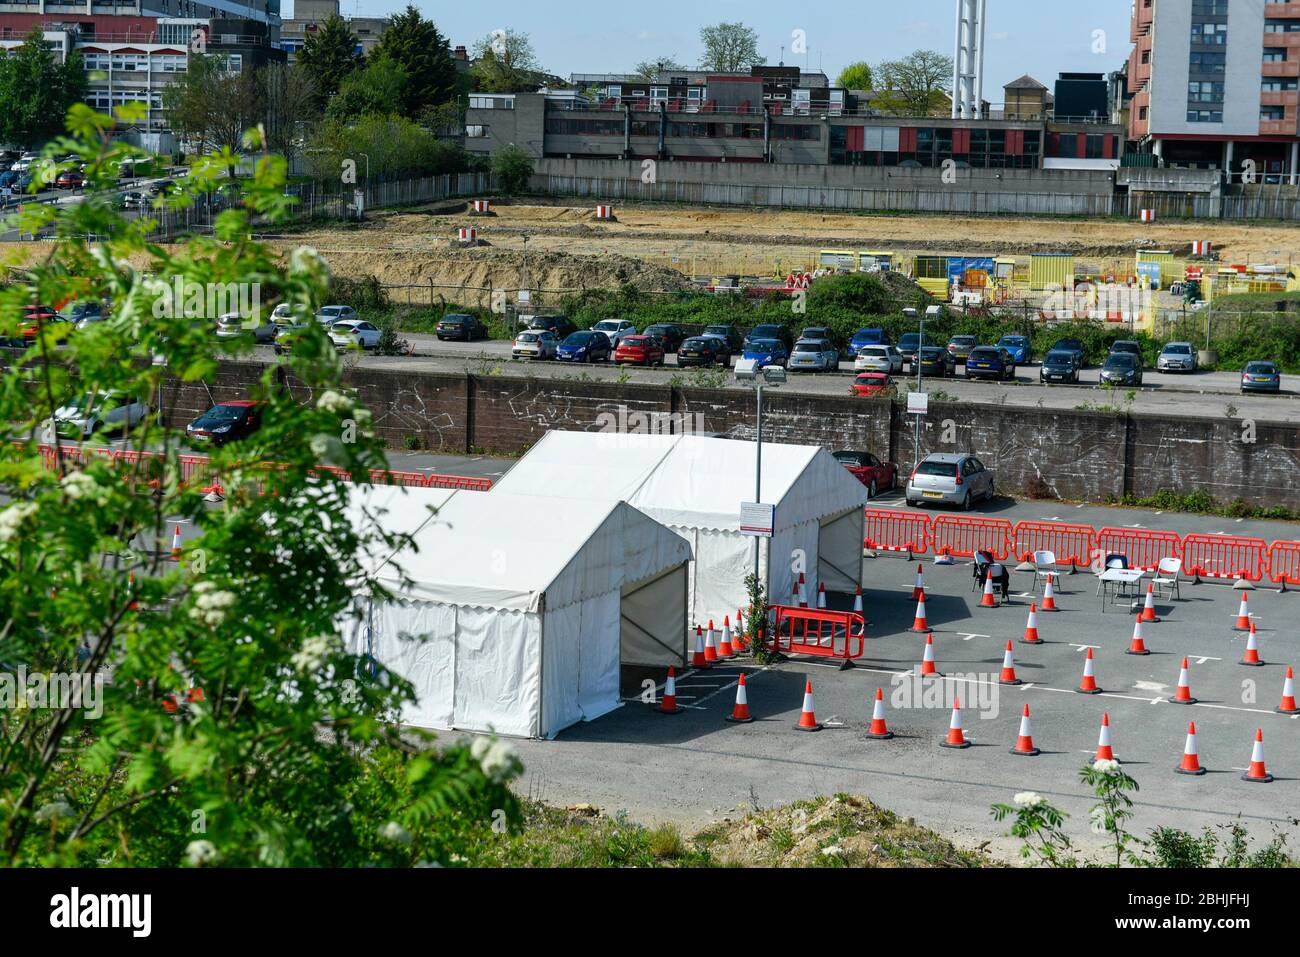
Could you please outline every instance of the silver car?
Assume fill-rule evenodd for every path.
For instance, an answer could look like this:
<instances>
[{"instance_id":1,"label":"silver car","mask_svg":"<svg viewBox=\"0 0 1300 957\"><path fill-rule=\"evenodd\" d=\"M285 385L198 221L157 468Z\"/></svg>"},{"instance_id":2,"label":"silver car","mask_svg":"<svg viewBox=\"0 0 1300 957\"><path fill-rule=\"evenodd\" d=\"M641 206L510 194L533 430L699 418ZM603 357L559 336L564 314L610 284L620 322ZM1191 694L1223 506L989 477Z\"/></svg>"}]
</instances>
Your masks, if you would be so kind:
<instances>
[{"instance_id":1,"label":"silver car","mask_svg":"<svg viewBox=\"0 0 1300 957\"><path fill-rule=\"evenodd\" d=\"M1192 344L1188 342L1171 342L1166 345L1159 356L1157 362L1157 371L1162 372L1170 372L1179 371L1194 372L1197 368L1197 354Z\"/></svg>"},{"instance_id":2,"label":"silver car","mask_svg":"<svg viewBox=\"0 0 1300 957\"><path fill-rule=\"evenodd\" d=\"M542 360L555 359L559 340L550 330L527 330L518 334L512 348L512 357Z\"/></svg>"},{"instance_id":3,"label":"silver car","mask_svg":"<svg viewBox=\"0 0 1300 957\"><path fill-rule=\"evenodd\" d=\"M829 341L822 339L802 339L796 343L786 366L790 371L813 372L838 371L839 357L838 351Z\"/></svg>"},{"instance_id":4,"label":"silver car","mask_svg":"<svg viewBox=\"0 0 1300 957\"><path fill-rule=\"evenodd\" d=\"M225 339L241 337L245 332L250 332L256 342L273 342L278 327L270 317L263 318L256 314L246 317L236 312L222 315L216 322L216 337Z\"/></svg>"},{"instance_id":5,"label":"silver car","mask_svg":"<svg viewBox=\"0 0 1300 957\"><path fill-rule=\"evenodd\" d=\"M925 503L957 505L968 511L977 500L993 500L995 493L993 473L971 454L936 453L928 456L919 464L907 483L905 494L907 506L914 506Z\"/></svg>"}]
</instances>

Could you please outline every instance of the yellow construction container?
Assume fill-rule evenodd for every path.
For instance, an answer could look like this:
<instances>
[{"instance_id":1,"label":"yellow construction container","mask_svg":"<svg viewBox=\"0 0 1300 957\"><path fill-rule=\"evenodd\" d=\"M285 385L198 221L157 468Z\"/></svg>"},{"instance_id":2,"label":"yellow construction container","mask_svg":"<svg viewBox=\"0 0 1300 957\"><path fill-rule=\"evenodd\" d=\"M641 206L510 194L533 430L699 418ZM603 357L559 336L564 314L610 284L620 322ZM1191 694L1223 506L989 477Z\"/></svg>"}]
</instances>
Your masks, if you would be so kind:
<instances>
[{"instance_id":1,"label":"yellow construction container","mask_svg":"<svg viewBox=\"0 0 1300 957\"><path fill-rule=\"evenodd\" d=\"M1065 289L1072 289L1074 273L1074 258L1072 254L1058 253L1033 254L1031 258L1030 271L1030 288L1039 291L1054 287Z\"/></svg>"},{"instance_id":2,"label":"yellow construction container","mask_svg":"<svg viewBox=\"0 0 1300 957\"><path fill-rule=\"evenodd\" d=\"M1176 261L1173 253L1169 251L1153 251L1144 250L1136 252L1136 260L1138 264L1156 262L1160 263L1162 288L1167 288L1174 282L1181 281L1184 277L1184 268Z\"/></svg>"}]
</instances>

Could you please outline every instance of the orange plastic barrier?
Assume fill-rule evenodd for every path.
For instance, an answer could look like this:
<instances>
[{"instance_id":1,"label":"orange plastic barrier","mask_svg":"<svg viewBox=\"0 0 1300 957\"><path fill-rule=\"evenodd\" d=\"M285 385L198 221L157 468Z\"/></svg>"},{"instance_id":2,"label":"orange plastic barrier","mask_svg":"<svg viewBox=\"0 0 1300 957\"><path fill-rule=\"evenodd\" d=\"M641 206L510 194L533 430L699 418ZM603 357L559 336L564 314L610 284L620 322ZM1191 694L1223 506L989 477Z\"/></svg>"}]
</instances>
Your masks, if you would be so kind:
<instances>
[{"instance_id":1,"label":"orange plastic barrier","mask_svg":"<svg viewBox=\"0 0 1300 957\"><path fill-rule=\"evenodd\" d=\"M1196 577L1215 578L1235 578L1239 576L1253 582L1261 581L1269 572L1269 545L1264 539L1217 535L1194 534L1186 536L1182 543L1183 571Z\"/></svg>"},{"instance_id":2,"label":"orange plastic barrier","mask_svg":"<svg viewBox=\"0 0 1300 957\"><path fill-rule=\"evenodd\" d=\"M1174 533L1142 529L1114 528L1102 528L1097 534L1094 558L1098 565L1109 555L1124 555L1128 560L1128 568L1154 571L1162 558L1169 557L1182 558L1182 539Z\"/></svg>"},{"instance_id":3,"label":"orange plastic barrier","mask_svg":"<svg viewBox=\"0 0 1300 957\"><path fill-rule=\"evenodd\" d=\"M1090 564L1095 546L1095 531L1091 526L1065 523L1024 521L1016 524L1012 534L1014 545L1013 556L1031 562L1035 551L1051 551L1059 564L1085 567Z\"/></svg>"},{"instance_id":4,"label":"orange plastic barrier","mask_svg":"<svg viewBox=\"0 0 1300 957\"><path fill-rule=\"evenodd\" d=\"M392 471L384 469L372 469L370 475L371 484L384 484L415 488L427 487L427 476L421 473Z\"/></svg>"},{"instance_id":5,"label":"orange plastic barrier","mask_svg":"<svg viewBox=\"0 0 1300 957\"><path fill-rule=\"evenodd\" d=\"M1008 520L957 515L959 516L938 516L933 520L931 542L936 555L946 552L952 556L972 558L978 550L987 552L1000 561L1006 559L1010 553L1013 543L1013 526Z\"/></svg>"},{"instance_id":6,"label":"orange plastic barrier","mask_svg":"<svg viewBox=\"0 0 1300 957\"><path fill-rule=\"evenodd\" d=\"M818 657L841 659L843 668L851 667L852 662L864 654L865 621L862 615L852 612L843 612L786 606L772 606L771 611L774 617L772 637L765 643L770 650L784 654L800 654Z\"/></svg>"},{"instance_id":7,"label":"orange plastic barrier","mask_svg":"<svg viewBox=\"0 0 1300 957\"><path fill-rule=\"evenodd\" d=\"M870 549L904 552L911 554L926 554L930 545L931 524L928 516L916 513L871 509L864 509L864 547Z\"/></svg>"},{"instance_id":8,"label":"orange plastic barrier","mask_svg":"<svg viewBox=\"0 0 1300 957\"><path fill-rule=\"evenodd\" d=\"M432 488L455 489L475 491L490 491L492 487L492 480L485 478L432 474L428 476L427 487Z\"/></svg>"},{"instance_id":9,"label":"orange plastic barrier","mask_svg":"<svg viewBox=\"0 0 1300 957\"><path fill-rule=\"evenodd\" d=\"M1269 577L1272 582L1284 586L1291 585L1300 586L1300 542L1290 541L1276 541L1269 547Z\"/></svg>"}]
</instances>

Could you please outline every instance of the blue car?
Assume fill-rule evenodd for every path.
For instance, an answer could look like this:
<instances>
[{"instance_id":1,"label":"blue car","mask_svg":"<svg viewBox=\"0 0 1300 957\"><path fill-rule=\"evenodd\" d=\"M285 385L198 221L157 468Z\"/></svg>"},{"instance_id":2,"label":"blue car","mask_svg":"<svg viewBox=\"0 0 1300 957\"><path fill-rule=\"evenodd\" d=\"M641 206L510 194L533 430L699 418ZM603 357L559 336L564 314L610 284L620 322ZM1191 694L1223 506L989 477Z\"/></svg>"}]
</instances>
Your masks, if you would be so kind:
<instances>
[{"instance_id":1,"label":"blue car","mask_svg":"<svg viewBox=\"0 0 1300 957\"><path fill-rule=\"evenodd\" d=\"M1003 336L996 345L1009 353L1017 365L1025 365L1030 363L1032 352L1032 342L1027 336Z\"/></svg>"},{"instance_id":2,"label":"blue car","mask_svg":"<svg viewBox=\"0 0 1300 957\"><path fill-rule=\"evenodd\" d=\"M1016 373L1016 364L1011 354L1001 347L980 346L970 351L965 366L967 379L985 379L1014 380Z\"/></svg>"},{"instance_id":3,"label":"blue car","mask_svg":"<svg viewBox=\"0 0 1300 957\"><path fill-rule=\"evenodd\" d=\"M11 170L0 173L0 188L13 185L18 179L20 174Z\"/></svg>"},{"instance_id":4,"label":"blue car","mask_svg":"<svg viewBox=\"0 0 1300 957\"><path fill-rule=\"evenodd\" d=\"M863 347L873 345L889 345L889 338L883 329L877 328L865 328L857 331L853 336L850 342L849 351L850 355L856 356Z\"/></svg>"},{"instance_id":5,"label":"blue car","mask_svg":"<svg viewBox=\"0 0 1300 957\"><path fill-rule=\"evenodd\" d=\"M759 367L775 366L786 367L789 357L789 351L783 343L773 338L748 342L741 359L753 360L757 362Z\"/></svg>"},{"instance_id":6,"label":"blue car","mask_svg":"<svg viewBox=\"0 0 1300 957\"><path fill-rule=\"evenodd\" d=\"M556 359L562 361L585 363L593 363L599 361L609 361L611 354L611 347L609 339L603 333L587 331L577 331L567 336L557 348Z\"/></svg>"}]
</instances>

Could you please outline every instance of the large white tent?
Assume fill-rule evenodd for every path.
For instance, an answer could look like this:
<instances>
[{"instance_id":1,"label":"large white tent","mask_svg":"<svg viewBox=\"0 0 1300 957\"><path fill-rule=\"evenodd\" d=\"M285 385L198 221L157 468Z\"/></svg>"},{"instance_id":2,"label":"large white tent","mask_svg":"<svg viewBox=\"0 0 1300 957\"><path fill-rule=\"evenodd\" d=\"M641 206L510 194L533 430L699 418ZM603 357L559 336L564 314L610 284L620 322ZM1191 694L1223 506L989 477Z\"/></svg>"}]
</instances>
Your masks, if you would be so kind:
<instances>
[{"instance_id":1,"label":"large white tent","mask_svg":"<svg viewBox=\"0 0 1300 957\"><path fill-rule=\"evenodd\" d=\"M570 500L446 490L358 486L349 505L354 525L377 521L385 530L410 537L397 552L366 555L368 587L362 587L355 615L344 629L350 652L371 655L386 668L414 683L417 699L401 716L404 723L428 728L485 731L546 738L579 721L592 720L619 706L619 664L682 664L686 639L687 569L691 554L688 542L622 501L577 503ZM389 594L376 598L376 584Z\"/></svg>"},{"instance_id":2,"label":"large white tent","mask_svg":"<svg viewBox=\"0 0 1300 957\"><path fill-rule=\"evenodd\" d=\"M757 443L686 435L623 434L596 432L550 431L507 473L487 495L547 495L589 501L603 497L626 502L677 532L691 544L695 558L690 572L692 621L698 623L731 614L748 603L743 579L754 570L757 542L740 532L740 504L754 501ZM818 447L763 443L761 502L775 505L774 533L769 545L758 552L760 573L772 604L789 603L800 569L813 589L822 581L830 591L853 591L860 582L866 489L831 454Z\"/></svg>"}]
</instances>

